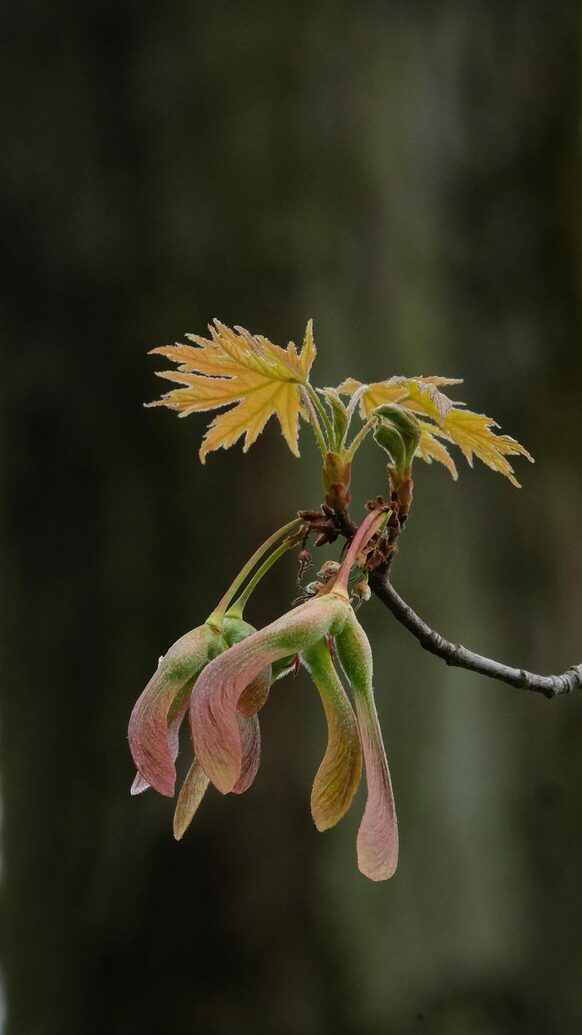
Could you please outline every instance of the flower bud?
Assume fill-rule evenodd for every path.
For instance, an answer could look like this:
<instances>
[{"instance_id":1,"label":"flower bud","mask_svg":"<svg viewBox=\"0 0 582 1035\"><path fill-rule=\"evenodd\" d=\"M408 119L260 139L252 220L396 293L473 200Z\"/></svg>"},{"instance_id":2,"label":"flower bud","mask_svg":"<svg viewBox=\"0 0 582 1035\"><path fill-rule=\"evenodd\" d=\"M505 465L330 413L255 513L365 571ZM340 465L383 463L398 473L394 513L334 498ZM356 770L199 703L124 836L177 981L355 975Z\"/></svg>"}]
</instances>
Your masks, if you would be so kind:
<instances>
[{"instance_id":1,"label":"flower bud","mask_svg":"<svg viewBox=\"0 0 582 1035\"><path fill-rule=\"evenodd\" d=\"M324 486L326 493L325 500L327 505L333 511L339 513L345 512L351 503L351 495L349 490L351 479L351 462L348 458L347 449L339 452L328 452L325 457L325 461L322 473Z\"/></svg>"},{"instance_id":2,"label":"flower bud","mask_svg":"<svg viewBox=\"0 0 582 1035\"><path fill-rule=\"evenodd\" d=\"M390 456L392 464L400 474L409 471L415 454L420 442L422 432L418 421L414 415L396 404L385 404L375 409L374 414L378 420L374 431L374 439Z\"/></svg>"}]
</instances>

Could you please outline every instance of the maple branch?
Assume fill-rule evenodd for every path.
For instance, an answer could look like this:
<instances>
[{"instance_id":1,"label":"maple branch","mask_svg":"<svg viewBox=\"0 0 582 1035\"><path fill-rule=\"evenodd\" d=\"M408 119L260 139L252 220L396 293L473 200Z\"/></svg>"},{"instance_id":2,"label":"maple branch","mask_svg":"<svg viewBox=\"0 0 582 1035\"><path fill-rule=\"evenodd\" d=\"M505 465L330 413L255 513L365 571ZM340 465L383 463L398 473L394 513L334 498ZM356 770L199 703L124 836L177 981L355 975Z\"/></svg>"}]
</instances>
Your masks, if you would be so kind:
<instances>
[{"instance_id":1,"label":"maple branch","mask_svg":"<svg viewBox=\"0 0 582 1035\"><path fill-rule=\"evenodd\" d=\"M460 644L454 644L428 626L398 594L389 581L388 572L370 572L369 584L376 597L390 610L395 617L420 643L423 648L445 661L448 665L464 668L503 682L517 688L542 694L549 699L582 689L582 664L570 668L562 674L546 676L511 667L473 652Z\"/></svg>"}]
</instances>

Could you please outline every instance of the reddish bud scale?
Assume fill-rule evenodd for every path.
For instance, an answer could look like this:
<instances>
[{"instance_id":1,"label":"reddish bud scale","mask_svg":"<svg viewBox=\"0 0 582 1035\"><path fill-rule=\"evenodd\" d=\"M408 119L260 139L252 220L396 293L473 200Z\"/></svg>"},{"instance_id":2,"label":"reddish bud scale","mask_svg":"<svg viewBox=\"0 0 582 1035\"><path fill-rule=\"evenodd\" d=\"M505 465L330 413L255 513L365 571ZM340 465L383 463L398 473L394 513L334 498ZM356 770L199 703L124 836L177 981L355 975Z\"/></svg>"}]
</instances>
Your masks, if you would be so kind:
<instances>
[{"instance_id":1,"label":"reddish bud scale","mask_svg":"<svg viewBox=\"0 0 582 1035\"><path fill-rule=\"evenodd\" d=\"M351 479L351 463L347 458L347 452L343 451L339 453L330 452L326 454L323 470L323 481L326 492L325 501L327 506L336 513L345 513L349 507L351 500L351 494L349 490Z\"/></svg>"}]
</instances>

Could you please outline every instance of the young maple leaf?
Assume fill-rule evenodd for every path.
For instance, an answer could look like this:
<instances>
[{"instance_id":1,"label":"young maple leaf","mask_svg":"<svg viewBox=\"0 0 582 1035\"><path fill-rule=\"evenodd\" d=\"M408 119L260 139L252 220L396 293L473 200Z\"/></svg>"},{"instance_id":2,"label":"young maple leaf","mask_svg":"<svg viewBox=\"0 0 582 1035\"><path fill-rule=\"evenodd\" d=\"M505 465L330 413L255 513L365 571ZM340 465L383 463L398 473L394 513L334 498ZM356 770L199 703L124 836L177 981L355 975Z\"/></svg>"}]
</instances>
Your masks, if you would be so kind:
<instances>
[{"instance_id":1,"label":"young maple leaf","mask_svg":"<svg viewBox=\"0 0 582 1035\"><path fill-rule=\"evenodd\" d=\"M457 444L472 467L474 455L491 468L505 476L516 487L521 487L506 456L521 455L533 463L533 458L523 446L510 436L496 434L490 429L498 426L496 422L488 416L461 409L451 408L443 422L442 429L434 428L434 435Z\"/></svg>"},{"instance_id":2,"label":"young maple leaf","mask_svg":"<svg viewBox=\"0 0 582 1035\"><path fill-rule=\"evenodd\" d=\"M456 466L453 459L447 449L439 440L434 437L434 426L420 420L421 436L417 451L420 458L430 464L434 459L446 467L455 481L459 478Z\"/></svg>"},{"instance_id":3,"label":"young maple leaf","mask_svg":"<svg viewBox=\"0 0 582 1035\"><path fill-rule=\"evenodd\" d=\"M461 384L463 379L453 379L437 376L409 378L397 376L385 381L364 385L353 379L346 380L338 389L341 394L352 395L363 389L360 399L360 411L363 418L369 419L377 407L386 404L397 403L414 412L419 413L441 423L446 414L453 405L452 401L439 390L439 386Z\"/></svg>"},{"instance_id":4,"label":"young maple leaf","mask_svg":"<svg viewBox=\"0 0 582 1035\"><path fill-rule=\"evenodd\" d=\"M462 451L471 466L475 455L491 468L505 476L515 487L521 487L506 456L521 454L533 463L533 459L526 449L510 436L497 434L490 429L499 427L492 418L466 410L463 403L453 403L439 388L444 386L462 383L460 379L451 379L437 376L421 377L414 378L394 377L386 381L366 385L354 380L348 380L339 387L338 392L352 396L360 392L360 413L365 420L371 418L376 408L387 403L394 403L430 419L433 423L420 420L421 436L417 452L420 458L430 463L434 459L447 467L453 478L457 479L457 469L448 451L439 439L456 444Z\"/></svg>"},{"instance_id":5,"label":"young maple leaf","mask_svg":"<svg viewBox=\"0 0 582 1035\"><path fill-rule=\"evenodd\" d=\"M261 336L254 336L240 326L232 329L215 320L209 328L210 339L194 335L186 335L195 345L179 344L150 350L179 364L178 370L157 371L157 375L185 386L171 391L148 406L163 406L176 411L182 417L235 404L232 408L216 417L210 424L199 453L202 464L209 452L222 448L229 448L244 434L244 453L253 444L271 416L276 415L291 452L298 457L298 429L300 416L305 416L301 388L309 383L309 373L316 354L311 319L308 323L301 352L291 342L285 350Z\"/></svg>"}]
</instances>

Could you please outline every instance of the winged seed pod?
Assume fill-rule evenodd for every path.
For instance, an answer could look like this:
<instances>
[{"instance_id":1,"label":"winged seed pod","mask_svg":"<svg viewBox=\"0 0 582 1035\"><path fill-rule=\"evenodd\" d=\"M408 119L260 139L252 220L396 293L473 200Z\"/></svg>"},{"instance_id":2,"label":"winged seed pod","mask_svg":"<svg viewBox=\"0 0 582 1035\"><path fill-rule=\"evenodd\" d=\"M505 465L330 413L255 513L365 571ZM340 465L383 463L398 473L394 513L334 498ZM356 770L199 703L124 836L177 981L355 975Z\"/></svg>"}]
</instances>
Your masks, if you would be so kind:
<instances>
[{"instance_id":1,"label":"winged seed pod","mask_svg":"<svg viewBox=\"0 0 582 1035\"><path fill-rule=\"evenodd\" d=\"M191 822L202 800L210 782L195 756L179 793L173 820L173 832L176 840L180 840ZM237 719L240 731L242 747L242 762L240 776L232 790L236 794L242 794L250 787L257 773L260 761L260 733L257 715L246 718L239 713Z\"/></svg>"},{"instance_id":2,"label":"winged seed pod","mask_svg":"<svg viewBox=\"0 0 582 1035\"><path fill-rule=\"evenodd\" d=\"M209 663L200 676L190 704L190 721L195 754L209 778L223 794L232 791L240 775L243 761L243 748L237 716L245 689L265 670L284 659L302 655L321 640L333 637L340 632L349 614L353 614L348 591L348 579L358 551L376 532L387 516L381 511L372 511L364 520L356 532L338 572L316 596L249 637Z\"/></svg>"},{"instance_id":3,"label":"winged seed pod","mask_svg":"<svg viewBox=\"0 0 582 1035\"><path fill-rule=\"evenodd\" d=\"M311 810L314 823L320 832L334 826L347 812L360 784L362 769L362 755L359 732L353 709L333 664L327 638L318 642L303 652L301 660L309 673L319 693L325 711L328 728L328 743L324 757L315 777L311 795Z\"/></svg>"},{"instance_id":4,"label":"winged seed pod","mask_svg":"<svg viewBox=\"0 0 582 1035\"><path fill-rule=\"evenodd\" d=\"M195 753L210 780L223 793L231 792L241 772L243 752L237 716L240 701L245 689L261 671L282 659L301 654L327 635L335 635L341 628L351 608L346 593L339 595L331 592L308 601L275 621L217 658L204 669L197 683L196 693L192 696L190 710L191 729Z\"/></svg>"},{"instance_id":5,"label":"winged seed pod","mask_svg":"<svg viewBox=\"0 0 582 1035\"><path fill-rule=\"evenodd\" d=\"M398 860L398 833L391 782L372 692L372 657L369 643L346 598L328 593L313 599L238 644L209 663L199 678L190 706L192 735L197 761L181 792L197 801L200 789L209 779L223 793L236 792L245 776L248 754L241 725L240 704L246 684L260 671L296 650L318 689L327 719L328 739L325 755L316 775L311 793L311 812L320 832L333 826L347 813L360 783L363 757L368 791L367 801L357 837L358 865L363 874L376 882L393 876ZM333 637L343 670L352 687L356 715L334 667L329 643Z\"/></svg>"},{"instance_id":6,"label":"winged seed pod","mask_svg":"<svg viewBox=\"0 0 582 1035\"><path fill-rule=\"evenodd\" d=\"M190 692L203 666L221 651L221 638L213 628L205 624L192 630L177 640L160 660L158 667L134 706L130 717L128 730L130 750L139 773L146 782L162 795L173 796L176 776L174 763L177 753L179 728L184 715L183 703L187 705Z\"/></svg>"},{"instance_id":7,"label":"winged seed pod","mask_svg":"<svg viewBox=\"0 0 582 1035\"><path fill-rule=\"evenodd\" d=\"M365 765L368 796L364 814L357 837L358 864L362 873L374 881L383 880L392 876L396 869L398 858L398 831L392 786L372 689L373 667L371 647L364 631L353 614L348 616L341 630L335 637L337 654L345 674L351 685L362 744Z\"/></svg>"},{"instance_id":8,"label":"winged seed pod","mask_svg":"<svg viewBox=\"0 0 582 1035\"><path fill-rule=\"evenodd\" d=\"M175 642L161 659L157 669L133 708L129 723L129 745L138 773L131 792L139 793L150 786L163 795L171 797L174 793L176 776L175 761L178 751L179 730L188 708L198 676L208 662L229 648L255 632L254 628L242 619L225 618L221 631L206 623L187 633ZM244 688L245 692L241 697L241 738L246 736L248 750L257 752L259 748L251 744L250 738L258 742L258 728L252 735L247 721L259 711L268 696L271 670L257 673L254 682Z\"/></svg>"}]
</instances>

